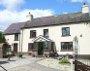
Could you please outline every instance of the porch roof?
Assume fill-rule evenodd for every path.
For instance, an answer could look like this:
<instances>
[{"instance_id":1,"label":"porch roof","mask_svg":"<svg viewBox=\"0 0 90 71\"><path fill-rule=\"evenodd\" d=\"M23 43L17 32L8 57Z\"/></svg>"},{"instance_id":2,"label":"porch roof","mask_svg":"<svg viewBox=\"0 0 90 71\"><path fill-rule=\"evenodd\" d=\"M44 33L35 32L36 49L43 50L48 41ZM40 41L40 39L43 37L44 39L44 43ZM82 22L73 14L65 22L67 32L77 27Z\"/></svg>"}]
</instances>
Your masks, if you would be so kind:
<instances>
[{"instance_id":1,"label":"porch roof","mask_svg":"<svg viewBox=\"0 0 90 71\"><path fill-rule=\"evenodd\" d=\"M53 42L51 39L47 38L45 38L45 37L41 35L37 37L32 41L35 42L43 42L48 41L49 42Z\"/></svg>"}]
</instances>

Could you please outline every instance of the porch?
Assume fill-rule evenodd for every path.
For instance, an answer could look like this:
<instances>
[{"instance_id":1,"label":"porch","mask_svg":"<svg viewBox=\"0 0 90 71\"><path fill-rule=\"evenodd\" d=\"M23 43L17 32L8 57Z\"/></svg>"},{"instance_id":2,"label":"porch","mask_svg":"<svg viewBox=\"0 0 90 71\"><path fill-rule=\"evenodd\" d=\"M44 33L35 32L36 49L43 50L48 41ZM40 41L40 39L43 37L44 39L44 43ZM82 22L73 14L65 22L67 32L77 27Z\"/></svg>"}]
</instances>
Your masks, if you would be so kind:
<instances>
[{"instance_id":1,"label":"porch","mask_svg":"<svg viewBox=\"0 0 90 71\"><path fill-rule=\"evenodd\" d=\"M42 36L39 36L33 40L33 43L29 43L28 46L28 53L33 56L42 56L49 57L51 53L52 54L56 52L55 45L55 43L51 40Z\"/></svg>"}]
</instances>

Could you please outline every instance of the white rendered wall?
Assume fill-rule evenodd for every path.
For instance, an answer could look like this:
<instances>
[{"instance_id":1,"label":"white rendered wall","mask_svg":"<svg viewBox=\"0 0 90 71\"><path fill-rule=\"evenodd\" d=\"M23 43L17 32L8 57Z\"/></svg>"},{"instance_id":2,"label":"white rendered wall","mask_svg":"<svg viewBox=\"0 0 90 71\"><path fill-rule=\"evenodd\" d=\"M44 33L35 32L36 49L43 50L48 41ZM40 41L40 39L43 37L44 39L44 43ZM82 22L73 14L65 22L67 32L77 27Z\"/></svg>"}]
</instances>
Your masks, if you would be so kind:
<instances>
[{"instance_id":1,"label":"white rendered wall","mask_svg":"<svg viewBox=\"0 0 90 71\"><path fill-rule=\"evenodd\" d=\"M27 29L23 29L23 37L22 41L23 39L22 44L22 50L23 52L27 52L28 50L28 43L33 43L33 40L36 38L32 38L31 40L30 35L30 30L36 30L37 34L36 33L37 38L39 35L43 35L43 29L49 29L49 38L55 42L56 46L56 47L58 54L73 54L73 50L72 52L66 51L68 52L61 52L61 42L73 42L73 39L76 35L78 38L79 43L78 52L80 54L90 54L90 25L80 24L72 24L70 25L63 25L57 26L45 27L31 28ZM70 34L71 36L62 37L62 27L70 27ZM82 35L82 37L79 36Z\"/></svg>"},{"instance_id":2,"label":"white rendered wall","mask_svg":"<svg viewBox=\"0 0 90 71\"><path fill-rule=\"evenodd\" d=\"M6 40L9 44L9 46L10 44L13 52L13 45L14 43L18 43L18 52L19 50L19 41L14 41L14 35L5 35L5 38ZM20 39L20 36L19 37Z\"/></svg>"},{"instance_id":3,"label":"white rendered wall","mask_svg":"<svg viewBox=\"0 0 90 71\"><path fill-rule=\"evenodd\" d=\"M82 13L89 13L89 6L87 5L83 5L82 9Z\"/></svg>"}]
</instances>

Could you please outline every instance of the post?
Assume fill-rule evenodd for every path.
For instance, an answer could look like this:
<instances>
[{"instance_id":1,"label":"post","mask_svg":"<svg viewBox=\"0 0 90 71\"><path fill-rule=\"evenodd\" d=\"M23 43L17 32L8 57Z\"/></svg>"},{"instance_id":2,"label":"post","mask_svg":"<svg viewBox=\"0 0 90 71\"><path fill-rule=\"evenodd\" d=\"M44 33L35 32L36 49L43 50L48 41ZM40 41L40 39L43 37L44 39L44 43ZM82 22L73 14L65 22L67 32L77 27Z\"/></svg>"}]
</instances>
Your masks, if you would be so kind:
<instances>
[{"instance_id":1,"label":"post","mask_svg":"<svg viewBox=\"0 0 90 71\"><path fill-rule=\"evenodd\" d=\"M20 51L18 55L20 56L18 57L22 57L22 52L23 40L23 29L21 29L20 40L19 45L20 43L20 48L19 46L20 50Z\"/></svg>"},{"instance_id":2,"label":"post","mask_svg":"<svg viewBox=\"0 0 90 71\"><path fill-rule=\"evenodd\" d=\"M75 71L77 70L77 61L78 49L78 39L76 35L73 39L74 45L74 49L73 47L74 51L74 67Z\"/></svg>"},{"instance_id":3,"label":"post","mask_svg":"<svg viewBox=\"0 0 90 71\"><path fill-rule=\"evenodd\" d=\"M73 40L74 44L74 60L77 60L78 50L78 39L76 35Z\"/></svg>"}]
</instances>

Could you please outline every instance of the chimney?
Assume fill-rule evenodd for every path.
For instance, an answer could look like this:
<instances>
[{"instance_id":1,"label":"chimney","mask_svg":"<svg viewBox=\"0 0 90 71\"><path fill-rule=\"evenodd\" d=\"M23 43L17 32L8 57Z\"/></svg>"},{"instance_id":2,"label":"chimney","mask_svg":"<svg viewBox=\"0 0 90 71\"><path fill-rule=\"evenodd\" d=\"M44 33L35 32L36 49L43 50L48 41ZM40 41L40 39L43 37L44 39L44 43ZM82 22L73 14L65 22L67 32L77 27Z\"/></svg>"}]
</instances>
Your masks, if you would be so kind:
<instances>
[{"instance_id":1,"label":"chimney","mask_svg":"<svg viewBox=\"0 0 90 71\"><path fill-rule=\"evenodd\" d=\"M84 2L82 9L82 13L89 13L89 6L85 3Z\"/></svg>"},{"instance_id":2,"label":"chimney","mask_svg":"<svg viewBox=\"0 0 90 71\"><path fill-rule=\"evenodd\" d=\"M33 17L33 15L29 12L27 16L26 16L28 21L32 21Z\"/></svg>"}]
</instances>

